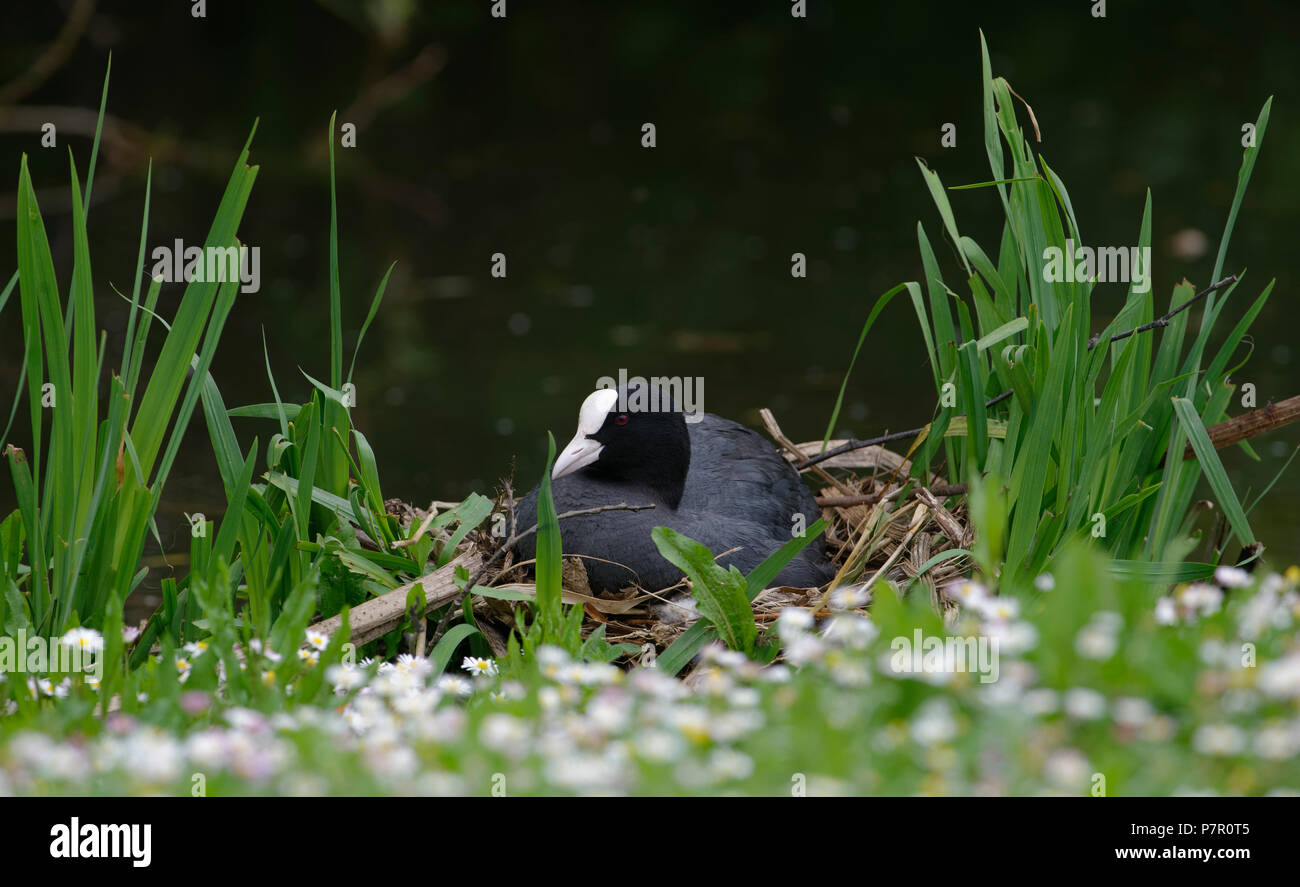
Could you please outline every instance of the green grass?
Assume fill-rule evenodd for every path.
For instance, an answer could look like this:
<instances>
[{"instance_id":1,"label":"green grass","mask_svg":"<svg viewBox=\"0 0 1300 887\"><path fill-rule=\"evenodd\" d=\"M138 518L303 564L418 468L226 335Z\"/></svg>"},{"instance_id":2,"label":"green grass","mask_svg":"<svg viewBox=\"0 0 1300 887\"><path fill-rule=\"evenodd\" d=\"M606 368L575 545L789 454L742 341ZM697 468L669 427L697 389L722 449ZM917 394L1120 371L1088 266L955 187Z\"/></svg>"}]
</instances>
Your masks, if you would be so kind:
<instances>
[{"instance_id":1,"label":"green grass","mask_svg":"<svg viewBox=\"0 0 1300 887\"><path fill-rule=\"evenodd\" d=\"M826 524L818 522L745 575L718 567L705 547L664 527L653 534L662 554L688 574L702 616L649 666L623 670L609 663L635 649L582 633L583 609L561 599L562 528L549 491L552 439L540 485L536 598L472 586L462 570L463 597L358 649L349 641L352 607L447 565L494 506L478 493L432 517L422 532L386 513L377 450L351 419L351 381L362 339L381 307L392 266L379 277L350 360L345 362L333 145L330 150L328 382L300 370L307 402L285 402L266 344L267 400L230 408L209 369L239 284L188 283L169 320L159 316L161 281L134 278L120 368L105 368L86 222L99 133L83 185L71 161L73 261L65 292L60 287L25 157L18 174L17 271L0 290L0 312L18 306L25 354L5 441L26 395L31 450L4 449L19 507L0 521L0 793L210 793L657 793L744 792L1165 794L1180 791L1258 794L1300 786L1295 649L1300 572L1266 573L1227 594L1204 583L1226 551L1212 544L1198 560L1191 502L1203 478L1238 543L1254 541L1248 518L1204 429L1226 415L1237 351L1273 286L1265 287L1224 335L1217 324L1237 282L1152 330L1109 341L1164 314L1151 295L1133 290L1093 341L1092 284L1046 284L1040 274L1043 249L1083 239L1064 184L1020 132L1009 84L993 76L983 51L985 141L993 180L952 189L921 164L948 250L916 225L923 280L897 285L876 301L860 334L849 371L881 311L904 291L918 318L937 397L932 421L912 444L914 473L937 467L967 484L976 538L971 554L988 586L967 584L959 623L946 627L924 597L881 580L869 603L831 596L821 625L805 610L783 613L775 631L759 629L750 603ZM225 493L226 512L191 535L188 574L162 581L162 602L138 638L123 632L123 601L146 575L140 560L183 435L200 406ZM916 631L999 643L998 680L987 685L969 671L918 677L891 664ZM57 638L83 625L101 639L99 679L52 670L43 679L14 670L3 642L20 634ZM234 247L258 169L249 165L251 135L236 160L205 245ZM1001 239L991 253L960 232L949 194L994 195L1005 209ZM496 662L472 613L475 594L514 602L519 627ZM1215 261L1216 281L1269 118L1264 104ZM328 638L309 631L310 623L339 614L343 625ZM147 183L137 267L144 268L151 190ZM1135 243L1150 245L1153 213L1149 194ZM241 442L232 418L257 419L259 436ZM699 656L694 689L673 678ZM1173 286L1169 307L1188 303L1194 287ZM407 596L408 611L426 608L419 585ZM156 322L162 347L145 354ZM851 379L846 375L826 439Z\"/></svg>"},{"instance_id":2,"label":"green grass","mask_svg":"<svg viewBox=\"0 0 1300 887\"><path fill-rule=\"evenodd\" d=\"M1240 546L1256 540L1213 449L1197 447L1195 461L1182 461L1184 445L1204 438L1204 427L1226 418L1236 351L1273 288L1270 281L1214 351L1207 344L1240 281L1202 301L1199 327L1189 341L1190 310L1180 313L1165 326L1110 342L1111 338L1151 322L1166 311L1154 301L1154 286L1141 293L1131 283L1122 306L1096 334L1100 345L1091 349L1094 301L1107 296L1090 281L1053 283L1043 281L1044 250L1088 242L1081 231L1064 184L1041 155L1036 157L1018 121L1010 85L992 74L983 41L984 140L994 180L945 190L937 173L917 161L939 215L953 270L946 272L922 222L916 228L925 285L908 281L878 298L859 336L849 373L876 318L893 297L906 289L919 322L936 392L935 415L914 443L913 476L944 466L950 481L992 479L983 495L1001 500L997 511L1008 526L1005 544L979 564L987 577L1022 580L1044 571L1071 539L1091 538L1115 558L1114 571L1131 574L1140 565L1162 564L1165 576L1208 577L1225 552L1219 547L1194 566L1182 563L1196 545L1186 522L1199 480L1206 478ZM1003 207L1004 222L998 249L991 254L960 232L948 191L992 190ZM1245 149L1235 195L1220 243L1213 278L1220 280L1237 215L1267 130L1271 98L1258 115L1255 144ZM1149 192L1133 246L1150 247L1152 206ZM1192 298L1194 287L1185 282L1172 288L1170 310ZM828 440L849 383L847 374L826 432ZM986 404L1005 391L1012 395L989 408ZM964 298L949 282L964 284Z\"/></svg>"},{"instance_id":3,"label":"green grass","mask_svg":"<svg viewBox=\"0 0 1300 887\"><path fill-rule=\"evenodd\" d=\"M691 581L691 591L702 617L665 649L658 659L658 667L670 675L676 675L707 644L721 637L729 649L741 651L762 661L771 661L780 650L775 638L760 639L751 603L801 550L821 535L828 523L820 518L800 536L795 537L767 557L745 577L733 566L725 570L714 562L713 554L701 544L666 527L656 527L651 534L662 555L680 568Z\"/></svg>"},{"instance_id":4,"label":"green grass","mask_svg":"<svg viewBox=\"0 0 1300 887\"><path fill-rule=\"evenodd\" d=\"M192 283L185 288L149 379L141 380L141 351L158 297L159 281L153 281L141 305L139 273L135 279L121 369L104 376L105 338L96 335L91 263L80 179L70 157L74 264L64 308L43 222L24 155L19 176L17 233L19 288L32 455L9 444L4 450L20 508L4 520L0 556L5 566L3 624L28 626L44 634L59 634L74 624L101 625L107 612L115 612L143 576L138 566L147 531L151 531L160 496L198 396L198 383L185 381L192 357L201 379L217 346L224 321L233 304L237 284ZM257 170L247 165L248 145L238 158L204 245L232 246ZM141 256L147 236L149 185L141 231ZM101 384L108 391L106 401L100 402ZM85 186L90 191L93 160Z\"/></svg>"},{"instance_id":5,"label":"green grass","mask_svg":"<svg viewBox=\"0 0 1300 887\"><path fill-rule=\"evenodd\" d=\"M1300 784L1293 645L1300 570L1241 589L1170 626L1157 623L1145 585L1112 578L1105 557L1081 544L1063 551L1053 590L1011 589L1022 601L1019 614L1003 624L973 606L947 631L925 600L878 585L870 613L837 611L821 630L782 621L781 636L796 663L770 670L714 644L706 649L698 690L689 692L659 667L625 672L543 645L530 657L503 660L500 673L465 680L465 696L437 670L448 662L444 648L425 671L345 665L338 637L314 664L295 659L303 619L283 616L268 647L248 652L247 668L230 654L239 631L223 594L203 583L194 584L214 634L202 653L169 648L133 671L110 649L104 685L118 681L124 709L106 720L96 712L102 694L75 676L62 699L29 692L19 674L0 684L0 702L13 710L0 720L0 790L31 794L135 793L228 794L327 793L474 794L630 793L1167 795L1175 793L1292 794ZM991 672L908 673L906 643L918 630L924 638L1001 636L997 682L981 682Z\"/></svg>"}]
</instances>

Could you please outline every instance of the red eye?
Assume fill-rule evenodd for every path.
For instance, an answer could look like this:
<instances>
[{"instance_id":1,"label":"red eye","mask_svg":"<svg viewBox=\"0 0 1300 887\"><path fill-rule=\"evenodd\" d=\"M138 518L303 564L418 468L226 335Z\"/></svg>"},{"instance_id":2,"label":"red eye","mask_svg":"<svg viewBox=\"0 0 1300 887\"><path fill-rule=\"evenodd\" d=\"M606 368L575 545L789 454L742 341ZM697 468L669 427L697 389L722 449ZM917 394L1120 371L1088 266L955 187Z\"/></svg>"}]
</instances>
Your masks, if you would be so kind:
<instances>
[{"instance_id":1,"label":"red eye","mask_svg":"<svg viewBox=\"0 0 1300 887\"><path fill-rule=\"evenodd\" d=\"M628 416L624 414L619 414L621 415L616 416L615 421L617 425L625 425L628 421Z\"/></svg>"}]
</instances>

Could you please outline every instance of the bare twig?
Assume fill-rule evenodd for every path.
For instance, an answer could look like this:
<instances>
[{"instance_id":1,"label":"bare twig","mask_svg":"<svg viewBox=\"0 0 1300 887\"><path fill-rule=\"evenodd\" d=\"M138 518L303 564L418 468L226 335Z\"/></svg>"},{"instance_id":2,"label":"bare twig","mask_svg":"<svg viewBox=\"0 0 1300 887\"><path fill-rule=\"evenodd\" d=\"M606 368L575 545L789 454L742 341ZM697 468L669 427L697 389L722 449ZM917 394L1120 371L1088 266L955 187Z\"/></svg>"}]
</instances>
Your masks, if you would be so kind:
<instances>
[{"instance_id":1,"label":"bare twig","mask_svg":"<svg viewBox=\"0 0 1300 887\"><path fill-rule=\"evenodd\" d=\"M434 501L430 506L425 517L414 534L406 539L398 540L393 543L393 547L404 547L413 545L420 540L437 516L439 506L452 507L460 503L449 503Z\"/></svg>"},{"instance_id":2,"label":"bare twig","mask_svg":"<svg viewBox=\"0 0 1300 887\"><path fill-rule=\"evenodd\" d=\"M1230 275L1193 296L1181 305L1149 323L1139 327L1114 335L1108 341L1108 345L1138 333L1167 326L1174 317L1214 292L1236 283L1238 279L1236 275ZM1093 335L1089 342L1089 350L1093 349L1097 344L1101 334Z\"/></svg>"},{"instance_id":3,"label":"bare twig","mask_svg":"<svg viewBox=\"0 0 1300 887\"><path fill-rule=\"evenodd\" d=\"M784 434L771 410L765 407L760 410L760 416L770 436L784 449L796 456L802 458L803 454L799 447ZM839 489L841 493L848 494L848 490L841 481L821 468L814 468L818 475L826 482Z\"/></svg>"},{"instance_id":4,"label":"bare twig","mask_svg":"<svg viewBox=\"0 0 1300 887\"><path fill-rule=\"evenodd\" d=\"M896 493L895 491L880 493L868 493L843 496L822 496L816 498L818 505L824 507L849 507L859 505L869 505ZM953 496L963 494L968 490L965 483L949 484L939 483L927 488L917 486L909 490L903 501L917 494L921 490L925 490L931 495L940 500Z\"/></svg>"},{"instance_id":5,"label":"bare twig","mask_svg":"<svg viewBox=\"0 0 1300 887\"><path fill-rule=\"evenodd\" d=\"M864 588L869 588L894 565L897 560L906 550L916 532L923 526L928 507L922 503L916 506L904 537L885 561L870 578L860 585ZM850 561L846 561L823 594L818 602L811 610L814 615L826 608L832 593L839 585L840 576L852 560L852 555Z\"/></svg>"},{"instance_id":6,"label":"bare twig","mask_svg":"<svg viewBox=\"0 0 1300 887\"><path fill-rule=\"evenodd\" d=\"M1247 439L1273 430L1296 421L1300 419L1300 395L1275 403L1270 403L1263 407L1219 423L1206 430L1215 449L1222 449ZM1184 451L1184 460L1192 459L1194 453L1189 442Z\"/></svg>"}]
</instances>

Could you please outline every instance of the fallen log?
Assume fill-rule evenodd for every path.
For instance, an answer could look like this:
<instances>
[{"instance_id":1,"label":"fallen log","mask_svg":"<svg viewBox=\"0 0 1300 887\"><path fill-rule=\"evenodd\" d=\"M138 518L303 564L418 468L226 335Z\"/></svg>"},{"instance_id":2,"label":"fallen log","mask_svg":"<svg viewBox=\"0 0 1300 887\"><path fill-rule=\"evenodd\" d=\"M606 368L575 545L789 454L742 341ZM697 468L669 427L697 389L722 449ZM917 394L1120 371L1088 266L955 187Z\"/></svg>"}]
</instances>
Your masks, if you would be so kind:
<instances>
[{"instance_id":1,"label":"fallen log","mask_svg":"<svg viewBox=\"0 0 1300 887\"><path fill-rule=\"evenodd\" d=\"M410 591L418 584L423 586L426 602L425 613L459 599L464 593L454 580L456 567L463 567L473 576L483 565L482 555L475 551L466 551L446 565L380 596L364 602L351 610L349 616L351 632L350 643L360 646L397 628L406 616L407 597ZM315 624L311 628L329 635L338 630L341 624L341 616L334 616Z\"/></svg>"}]
</instances>

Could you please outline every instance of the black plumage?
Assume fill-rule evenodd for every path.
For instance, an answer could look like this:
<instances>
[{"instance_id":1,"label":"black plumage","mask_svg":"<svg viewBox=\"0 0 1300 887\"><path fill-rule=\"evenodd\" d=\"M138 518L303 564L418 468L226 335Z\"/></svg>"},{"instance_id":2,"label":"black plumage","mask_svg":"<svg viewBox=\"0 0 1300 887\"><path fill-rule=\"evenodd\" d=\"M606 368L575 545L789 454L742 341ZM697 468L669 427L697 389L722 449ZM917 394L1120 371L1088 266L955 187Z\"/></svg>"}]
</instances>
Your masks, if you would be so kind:
<instances>
[{"instance_id":1,"label":"black plumage","mask_svg":"<svg viewBox=\"0 0 1300 887\"><path fill-rule=\"evenodd\" d=\"M565 555L581 555L592 589L614 591L633 583L654 591L676 583L683 574L660 554L650 535L655 526L667 526L704 544L715 554L737 549L717 561L746 573L791 539L795 529L812 525L820 515L819 506L796 472L759 433L711 413L690 424L680 410L621 412L611 393L596 392L583 404L577 436L557 455L553 494L557 513L620 503L656 506L645 511L611 511L568 518L559 522ZM814 540L784 568L775 583L807 588L827 583L833 574L820 539ZM517 527L522 530L536 523L536 487L517 506ZM516 551L525 560L536 556L534 535L519 541Z\"/></svg>"}]
</instances>

